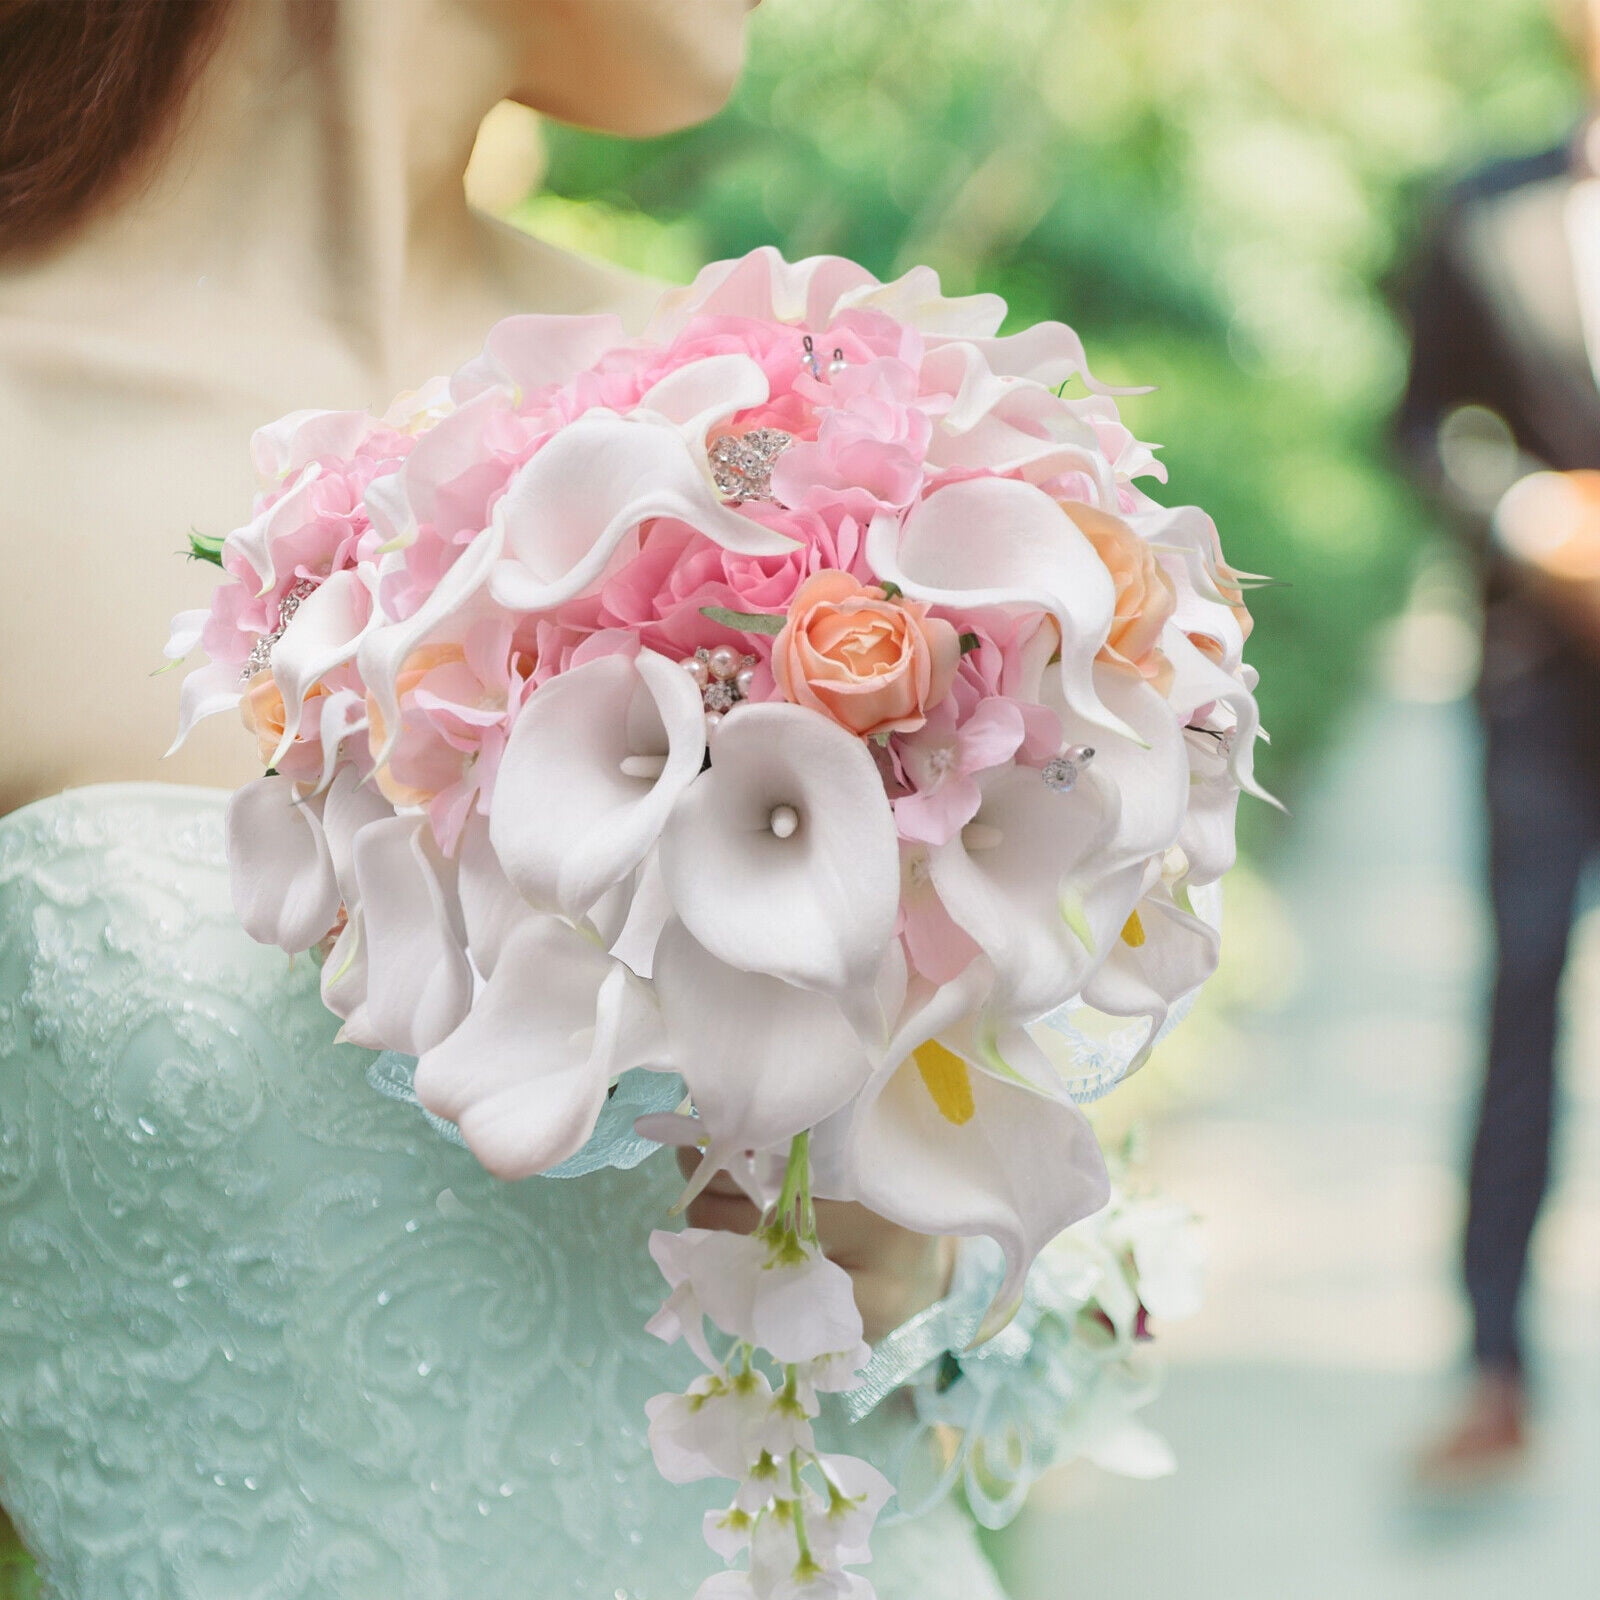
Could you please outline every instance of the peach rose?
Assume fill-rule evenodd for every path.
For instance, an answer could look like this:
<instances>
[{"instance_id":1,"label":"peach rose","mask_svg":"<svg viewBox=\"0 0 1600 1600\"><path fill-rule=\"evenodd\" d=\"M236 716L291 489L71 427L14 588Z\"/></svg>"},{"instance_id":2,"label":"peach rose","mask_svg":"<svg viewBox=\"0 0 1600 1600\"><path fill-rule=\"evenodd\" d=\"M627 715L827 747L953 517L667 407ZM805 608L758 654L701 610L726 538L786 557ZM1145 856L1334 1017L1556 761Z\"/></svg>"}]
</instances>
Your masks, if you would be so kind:
<instances>
[{"instance_id":1,"label":"peach rose","mask_svg":"<svg viewBox=\"0 0 1600 1600\"><path fill-rule=\"evenodd\" d=\"M890 600L878 586L864 586L846 572L825 569L804 582L791 603L786 624L774 641L771 668L780 691L789 701L821 712L859 736L915 731L923 725L927 711L948 693L960 660L959 636L952 624L929 616L927 606L902 598Z\"/></svg>"},{"instance_id":2,"label":"peach rose","mask_svg":"<svg viewBox=\"0 0 1600 1600\"><path fill-rule=\"evenodd\" d=\"M1112 576L1115 594L1115 610L1108 638L1097 659L1103 663L1134 672L1164 689L1171 675L1170 665L1158 647L1163 629L1176 610L1176 589L1152 550L1123 520L1086 504L1070 503L1062 506L1077 527L1086 535Z\"/></svg>"},{"instance_id":3,"label":"peach rose","mask_svg":"<svg viewBox=\"0 0 1600 1600\"><path fill-rule=\"evenodd\" d=\"M256 737L262 766L270 765L285 730L286 710L282 695L269 668L264 668L252 676L246 686L240 705L241 715L246 728ZM325 686L318 682L308 694L308 703L327 694ZM302 725L315 731L316 721L312 718ZM296 736L296 745L305 742L306 736L304 731Z\"/></svg>"}]
</instances>

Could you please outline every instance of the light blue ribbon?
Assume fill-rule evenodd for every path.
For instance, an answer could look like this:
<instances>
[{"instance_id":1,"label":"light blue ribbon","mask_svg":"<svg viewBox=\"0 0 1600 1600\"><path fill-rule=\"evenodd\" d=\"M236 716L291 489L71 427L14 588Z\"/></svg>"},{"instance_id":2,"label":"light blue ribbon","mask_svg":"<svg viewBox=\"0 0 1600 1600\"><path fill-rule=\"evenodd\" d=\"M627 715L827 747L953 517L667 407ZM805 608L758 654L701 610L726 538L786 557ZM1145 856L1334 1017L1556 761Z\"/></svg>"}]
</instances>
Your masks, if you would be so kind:
<instances>
[{"instance_id":1,"label":"light blue ribbon","mask_svg":"<svg viewBox=\"0 0 1600 1600\"><path fill-rule=\"evenodd\" d=\"M643 1115L674 1111L686 1095L683 1080L675 1074L655 1072L640 1068L628 1071L619 1078L602 1109L591 1137L573 1156L540 1176L555 1178L575 1178L603 1168L632 1169L661 1146L635 1132L635 1121ZM416 1108L439 1136L463 1148L466 1144L456 1124L427 1110L418 1099L413 1085L417 1059L387 1050L377 1055L367 1069L368 1084L384 1096Z\"/></svg>"},{"instance_id":2,"label":"light blue ribbon","mask_svg":"<svg viewBox=\"0 0 1600 1600\"><path fill-rule=\"evenodd\" d=\"M1024 1335L1020 1351L1011 1351L1010 1327L970 1355L962 1356L975 1337L1005 1275L1005 1260L999 1247L985 1236L961 1240L949 1295L894 1329L877 1344L859 1386L843 1395L846 1412L853 1423L862 1420L890 1395L949 1352L963 1361L1025 1358L1030 1341Z\"/></svg>"}]
</instances>

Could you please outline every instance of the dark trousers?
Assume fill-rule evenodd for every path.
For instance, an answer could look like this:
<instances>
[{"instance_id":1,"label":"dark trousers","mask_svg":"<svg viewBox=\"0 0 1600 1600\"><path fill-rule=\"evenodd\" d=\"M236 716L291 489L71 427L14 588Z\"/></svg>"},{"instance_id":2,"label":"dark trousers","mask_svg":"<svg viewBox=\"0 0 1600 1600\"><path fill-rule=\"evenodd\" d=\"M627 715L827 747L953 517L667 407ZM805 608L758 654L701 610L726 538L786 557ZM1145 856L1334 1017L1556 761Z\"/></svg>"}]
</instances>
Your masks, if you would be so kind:
<instances>
[{"instance_id":1,"label":"dark trousers","mask_svg":"<svg viewBox=\"0 0 1600 1600\"><path fill-rule=\"evenodd\" d=\"M1496 957L1486 1068L1472 1157L1463 1267L1474 1320L1474 1354L1482 1365L1519 1368L1522 1360L1520 1309L1529 1243L1548 1181L1555 1094L1554 1062L1558 990L1566 958L1579 881L1586 861L1600 844L1600 668L1564 653L1496 684L1492 654L1480 703L1486 735L1489 865Z\"/></svg>"}]
</instances>

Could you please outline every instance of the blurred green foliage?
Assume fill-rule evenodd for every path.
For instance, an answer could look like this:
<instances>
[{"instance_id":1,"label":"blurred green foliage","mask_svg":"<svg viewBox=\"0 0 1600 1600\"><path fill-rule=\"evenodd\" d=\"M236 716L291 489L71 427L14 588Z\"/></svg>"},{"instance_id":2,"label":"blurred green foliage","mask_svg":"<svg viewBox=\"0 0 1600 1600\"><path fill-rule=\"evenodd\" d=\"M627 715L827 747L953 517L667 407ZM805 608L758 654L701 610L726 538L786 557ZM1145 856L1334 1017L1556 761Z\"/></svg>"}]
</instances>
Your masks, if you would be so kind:
<instances>
[{"instance_id":1,"label":"blurred green foliage","mask_svg":"<svg viewBox=\"0 0 1600 1600\"><path fill-rule=\"evenodd\" d=\"M1264 763L1270 785L1292 799L1296 774L1368 667L1382 619L1399 605L1429 513L1392 470L1386 428L1404 376L1404 339L1385 290L1414 244L1435 174L1563 137L1581 102L1569 51L1544 0L1001 0L769 0L753 20L751 63L733 104L705 127L641 144L553 127L546 191L515 214L532 229L660 276L686 280L700 263L775 241L791 256L837 251L887 277L925 260L955 293L983 287L1006 295L1016 324L1055 316L1081 330L1098 376L1159 387L1123 407L1140 436L1162 442L1172 481L1157 497L1207 507L1235 564L1284 581L1254 599L1259 625L1251 646L1273 748Z\"/></svg>"}]
</instances>

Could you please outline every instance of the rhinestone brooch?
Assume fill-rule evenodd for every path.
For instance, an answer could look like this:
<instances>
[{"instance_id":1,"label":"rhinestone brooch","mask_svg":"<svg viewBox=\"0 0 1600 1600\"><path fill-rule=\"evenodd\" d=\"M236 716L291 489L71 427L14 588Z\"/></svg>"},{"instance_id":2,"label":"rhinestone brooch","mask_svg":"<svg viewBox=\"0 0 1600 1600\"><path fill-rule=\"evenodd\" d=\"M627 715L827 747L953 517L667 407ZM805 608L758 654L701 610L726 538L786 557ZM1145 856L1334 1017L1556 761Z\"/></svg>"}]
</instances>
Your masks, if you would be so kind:
<instances>
[{"instance_id":1,"label":"rhinestone brooch","mask_svg":"<svg viewBox=\"0 0 1600 1600\"><path fill-rule=\"evenodd\" d=\"M756 657L742 654L731 646L724 645L713 648L701 647L691 656L680 663L700 689L709 727L715 727L729 711L746 699L753 682Z\"/></svg>"},{"instance_id":2,"label":"rhinestone brooch","mask_svg":"<svg viewBox=\"0 0 1600 1600\"><path fill-rule=\"evenodd\" d=\"M708 455L714 482L720 493L736 501L771 501L770 482L773 468L778 458L794 441L793 435L779 429L759 428L744 434L723 434L711 444Z\"/></svg>"}]
</instances>

